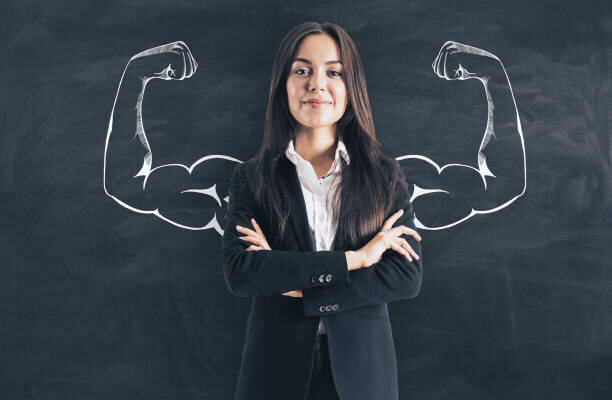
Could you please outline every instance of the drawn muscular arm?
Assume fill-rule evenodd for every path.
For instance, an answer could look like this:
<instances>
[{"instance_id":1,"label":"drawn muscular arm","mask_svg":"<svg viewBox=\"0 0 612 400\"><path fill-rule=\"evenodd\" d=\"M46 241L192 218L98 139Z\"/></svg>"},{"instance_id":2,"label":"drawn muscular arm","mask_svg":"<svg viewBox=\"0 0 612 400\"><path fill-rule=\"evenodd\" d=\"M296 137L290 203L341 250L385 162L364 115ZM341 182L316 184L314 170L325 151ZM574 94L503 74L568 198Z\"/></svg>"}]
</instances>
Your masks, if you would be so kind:
<instances>
[{"instance_id":1,"label":"drawn muscular arm","mask_svg":"<svg viewBox=\"0 0 612 400\"><path fill-rule=\"evenodd\" d=\"M153 214L179 227L189 229L203 229L214 228L222 235L216 212L221 211L228 199L217 187L217 182L223 183L229 180L228 173L239 160L227 156L212 155L201 158L190 166L181 164L153 165L153 153L145 132L142 113L144 96L147 84L154 79L171 80L188 79L196 72L198 65L186 44L179 41L152 48L136 54L128 62L123 72L111 114L106 138L104 168L104 183L105 193L123 206L135 212Z\"/></svg>"},{"instance_id":2,"label":"drawn muscular arm","mask_svg":"<svg viewBox=\"0 0 612 400\"><path fill-rule=\"evenodd\" d=\"M438 77L448 80L458 80L477 79L483 84L487 102L487 124L475 160L475 166L459 164L448 164L441 167L429 158L418 155L409 155L397 157L403 169L409 172L409 181L414 182L414 188L411 198L415 203L417 227L425 229L444 229L459 223L476 214L494 212L509 205L526 191L526 163L523 136L519 115L511 85L504 66L498 57L484 50L450 41L443 45L433 63L432 68ZM462 135L467 133L450 131L449 134Z\"/></svg>"}]
</instances>

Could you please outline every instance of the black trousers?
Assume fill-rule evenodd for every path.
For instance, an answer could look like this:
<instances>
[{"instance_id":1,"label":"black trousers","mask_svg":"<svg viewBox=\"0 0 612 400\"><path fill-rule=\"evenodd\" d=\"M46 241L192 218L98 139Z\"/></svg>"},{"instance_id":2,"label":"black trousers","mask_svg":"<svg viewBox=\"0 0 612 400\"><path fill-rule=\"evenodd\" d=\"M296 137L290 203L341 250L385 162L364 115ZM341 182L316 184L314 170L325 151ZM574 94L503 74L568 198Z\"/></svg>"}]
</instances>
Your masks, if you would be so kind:
<instances>
[{"instance_id":1,"label":"black trousers","mask_svg":"<svg viewBox=\"0 0 612 400\"><path fill-rule=\"evenodd\" d=\"M307 400L339 400L339 398L333 380L331 369L328 346L327 339L327 334L317 335L315 349L314 362L312 378L310 384Z\"/></svg>"}]
</instances>

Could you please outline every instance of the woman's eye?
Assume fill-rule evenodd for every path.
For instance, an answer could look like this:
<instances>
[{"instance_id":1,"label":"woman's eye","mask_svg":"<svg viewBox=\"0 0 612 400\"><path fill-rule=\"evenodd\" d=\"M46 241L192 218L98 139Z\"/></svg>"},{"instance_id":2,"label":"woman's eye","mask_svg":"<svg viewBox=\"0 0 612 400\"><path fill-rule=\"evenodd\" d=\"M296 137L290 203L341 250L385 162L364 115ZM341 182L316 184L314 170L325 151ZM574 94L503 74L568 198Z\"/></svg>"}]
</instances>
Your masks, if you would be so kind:
<instances>
[{"instance_id":1,"label":"woman's eye","mask_svg":"<svg viewBox=\"0 0 612 400\"><path fill-rule=\"evenodd\" d=\"M311 71L304 69L299 69L295 71L295 74L299 75L303 75L305 74L301 72L303 72L307 73ZM342 76L342 73L338 71L330 71L331 74L336 77Z\"/></svg>"}]
</instances>

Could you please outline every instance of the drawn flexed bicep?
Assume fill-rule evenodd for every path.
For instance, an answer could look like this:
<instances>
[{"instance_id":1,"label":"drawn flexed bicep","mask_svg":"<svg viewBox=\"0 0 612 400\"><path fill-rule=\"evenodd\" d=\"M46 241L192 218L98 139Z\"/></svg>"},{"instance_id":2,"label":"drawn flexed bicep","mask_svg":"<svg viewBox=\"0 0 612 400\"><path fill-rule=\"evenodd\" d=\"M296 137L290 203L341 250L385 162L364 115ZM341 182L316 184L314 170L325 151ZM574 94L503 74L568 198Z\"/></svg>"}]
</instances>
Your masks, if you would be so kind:
<instances>
[{"instance_id":1,"label":"drawn flexed bicep","mask_svg":"<svg viewBox=\"0 0 612 400\"><path fill-rule=\"evenodd\" d=\"M169 81L189 79L196 73L198 65L189 48L184 42L178 41L144 50L131 57L125 68L121 78L111 113L106 138L104 162L104 187L106 194L127 209L140 213L153 214L178 227L189 229L214 229L221 235L220 214L224 213L228 188L223 189L236 162L241 161L226 155L209 155L201 158L190 166L179 163L155 166L152 149L147 138L142 113L147 83L154 79Z\"/></svg>"},{"instance_id":2,"label":"drawn flexed bicep","mask_svg":"<svg viewBox=\"0 0 612 400\"><path fill-rule=\"evenodd\" d=\"M515 99L508 75L500 59L490 52L460 43L449 41L442 45L432 64L435 75L442 79L459 81L477 78L482 84L486 97L487 116L486 127L474 160L474 165L456 164L439 165L428 157L420 155L403 155L396 158L414 184L412 198L415 203L417 227L424 229L444 229L466 220L476 214L495 212L509 205L524 193L526 188L526 161L523 134ZM464 132L452 127L444 134L453 135L473 135L475 132ZM443 99L448 102L456 99Z\"/></svg>"}]
</instances>

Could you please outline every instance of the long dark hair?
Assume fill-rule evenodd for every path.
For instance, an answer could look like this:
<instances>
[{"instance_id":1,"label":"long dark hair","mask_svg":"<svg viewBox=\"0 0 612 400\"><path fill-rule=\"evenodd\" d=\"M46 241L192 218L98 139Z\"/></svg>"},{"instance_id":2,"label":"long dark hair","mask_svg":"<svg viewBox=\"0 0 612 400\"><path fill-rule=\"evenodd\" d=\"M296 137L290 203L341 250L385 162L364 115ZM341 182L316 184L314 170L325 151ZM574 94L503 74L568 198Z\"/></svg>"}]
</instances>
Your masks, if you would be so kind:
<instances>
[{"instance_id":1,"label":"long dark hair","mask_svg":"<svg viewBox=\"0 0 612 400\"><path fill-rule=\"evenodd\" d=\"M358 51L353 41L344 29L333 23L304 22L291 29L283 39L274 59L262 144L258 151L247 163L252 163L254 168L247 168L248 180L255 195L255 200L270 218L266 225L270 231L269 244L283 239L291 205L285 193L278 189L280 163L290 140L294 140L298 124L289 111L286 83L293 59L301 42L309 34L327 34L333 38L338 46L344 66L344 76L348 98L346 111L335 127L337 134L346 146L351 161L342 168L340 185L333 198L336 205L340 198L340 207L336 216L349 245L355 247L371 238L379 231L392 204L392 196L398 180L408 189L396 160L383 154L376 139L372 114L367 91L365 76Z\"/></svg>"}]
</instances>

